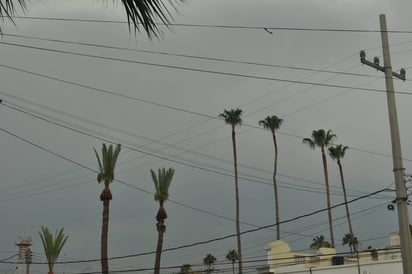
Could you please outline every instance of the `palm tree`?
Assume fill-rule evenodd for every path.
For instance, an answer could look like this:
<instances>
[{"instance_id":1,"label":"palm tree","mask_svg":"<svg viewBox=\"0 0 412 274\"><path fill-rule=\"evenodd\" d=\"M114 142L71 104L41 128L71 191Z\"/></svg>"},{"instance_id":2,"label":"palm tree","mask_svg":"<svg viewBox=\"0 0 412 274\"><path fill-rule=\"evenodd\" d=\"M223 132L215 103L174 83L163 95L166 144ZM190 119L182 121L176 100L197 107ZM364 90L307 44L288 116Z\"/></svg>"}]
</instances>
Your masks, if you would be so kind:
<instances>
[{"instance_id":1,"label":"palm tree","mask_svg":"<svg viewBox=\"0 0 412 274\"><path fill-rule=\"evenodd\" d=\"M107 248L109 217L109 203L112 198L112 194L109 185L114 179L114 172L116 164L117 159L121 149L121 145L118 143L116 147L113 152L113 146L110 144L108 148L104 143L102 146L102 162L98 153L94 147L94 151L98 161L99 171L97 178L98 183L104 182L104 189L100 195L100 199L103 203L102 225L101 242L101 258L102 274L108 274L108 265Z\"/></svg>"},{"instance_id":2,"label":"palm tree","mask_svg":"<svg viewBox=\"0 0 412 274\"><path fill-rule=\"evenodd\" d=\"M233 274L235 274L234 266L235 262L239 259L238 254L236 251L237 250L232 249L231 251L230 249L226 256L226 259L230 261L232 265L232 268Z\"/></svg>"},{"instance_id":3,"label":"palm tree","mask_svg":"<svg viewBox=\"0 0 412 274\"><path fill-rule=\"evenodd\" d=\"M275 213L277 232L277 240L280 240L280 225L279 208L279 204L278 193L276 176L277 174L277 168L278 148L277 143L276 136L275 132L281 125L283 121L284 120L279 118L275 115L271 116L267 116L264 120L259 121L259 125L263 126L265 130L266 128L268 131L269 129L272 134L275 152L274 163L273 181L275 200Z\"/></svg>"},{"instance_id":4,"label":"palm tree","mask_svg":"<svg viewBox=\"0 0 412 274\"><path fill-rule=\"evenodd\" d=\"M53 269L56 262L62 249L66 242L68 238L69 237L64 234L62 227L60 230L56 230L55 234L50 233L49 229L46 227L41 227L41 231L39 233L43 246L47 261L49 270L48 274L54 274Z\"/></svg>"},{"instance_id":5,"label":"palm tree","mask_svg":"<svg viewBox=\"0 0 412 274\"><path fill-rule=\"evenodd\" d=\"M349 209L348 205L346 189L344 180L343 171L341 160L343 158L348 147L341 144L331 147L329 147L328 150L330 157L334 160L336 160L338 165L340 174L342 189L343 190L345 206L348 223L349 229L349 234L354 235L351 222Z\"/></svg>"},{"instance_id":6,"label":"palm tree","mask_svg":"<svg viewBox=\"0 0 412 274\"><path fill-rule=\"evenodd\" d=\"M217 259L213 255L209 253L203 260L203 263L208 266L207 271L206 269L206 273L210 273L215 270L211 267L215 262Z\"/></svg>"},{"instance_id":7,"label":"palm tree","mask_svg":"<svg viewBox=\"0 0 412 274\"><path fill-rule=\"evenodd\" d=\"M345 245L347 244L348 245L350 249L350 253L352 254L358 250L358 245L359 243L357 237L356 237L351 233L347 233L342 239L342 244Z\"/></svg>"},{"instance_id":8,"label":"palm tree","mask_svg":"<svg viewBox=\"0 0 412 274\"><path fill-rule=\"evenodd\" d=\"M327 241L326 241L324 236L322 235L321 235L313 238L313 241L311 245L310 246L311 249L315 249L324 248L322 247L330 248L331 246L331 244Z\"/></svg>"},{"instance_id":9,"label":"palm tree","mask_svg":"<svg viewBox=\"0 0 412 274\"><path fill-rule=\"evenodd\" d=\"M180 267L180 271L179 274L185 274L192 273L193 271L190 264L185 264Z\"/></svg>"},{"instance_id":10,"label":"palm tree","mask_svg":"<svg viewBox=\"0 0 412 274\"><path fill-rule=\"evenodd\" d=\"M154 274L159 274L160 270L160 263L163 241L163 235L166 229L164 222L167 217L166 212L164 208L164 202L168 199L169 195L168 190L172 181L174 173L174 169L170 168L167 170L164 168L158 170L158 176L152 169L151 171L152 179L154 183L155 187L155 192L154 199L159 202L159 209L156 216L157 223L156 225L158 233L158 239L156 252L156 256L154 268Z\"/></svg>"},{"instance_id":11,"label":"palm tree","mask_svg":"<svg viewBox=\"0 0 412 274\"><path fill-rule=\"evenodd\" d=\"M242 274L242 259L240 229L239 197L238 178L237 161L236 138L235 127L241 125L242 121L241 117L242 113L241 109L237 108L237 109L226 110L218 116L224 119L225 123L231 125L233 152L234 162L235 184L235 189L236 211L236 227L238 254L239 273Z\"/></svg>"},{"instance_id":12,"label":"palm tree","mask_svg":"<svg viewBox=\"0 0 412 274\"><path fill-rule=\"evenodd\" d=\"M333 227L332 223L331 204L330 198L329 181L328 176L327 161L325 151L325 149L332 145L333 140L337 137L333 134L331 130L326 131L323 129L319 129L317 130L313 130L311 138L304 138L302 143L309 145L313 150L316 147L320 147L322 155L323 168L324 174L325 183L327 199L328 218L331 242L331 246L333 247L335 246L334 242Z\"/></svg>"},{"instance_id":13,"label":"palm tree","mask_svg":"<svg viewBox=\"0 0 412 274\"><path fill-rule=\"evenodd\" d=\"M158 37L161 32L157 26L159 22L166 25L169 25L172 18L171 12L165 3L166 1L158 0L121 0L122 5L124 6L124 10L126 14L129 26L129 31L132 24L134 31L140 31L140 24L149 37L149 38L153 36ZM26 6L27 0L0 0L0 17L6 17L13 22L13 18L12 17L16 15L16 2L23 12L27 10ZM167 1L168 3L172 8L176 8L176 5L172 2L184 2L184 0L175 0L173 1Z\"/></svg>"}]
</instances>

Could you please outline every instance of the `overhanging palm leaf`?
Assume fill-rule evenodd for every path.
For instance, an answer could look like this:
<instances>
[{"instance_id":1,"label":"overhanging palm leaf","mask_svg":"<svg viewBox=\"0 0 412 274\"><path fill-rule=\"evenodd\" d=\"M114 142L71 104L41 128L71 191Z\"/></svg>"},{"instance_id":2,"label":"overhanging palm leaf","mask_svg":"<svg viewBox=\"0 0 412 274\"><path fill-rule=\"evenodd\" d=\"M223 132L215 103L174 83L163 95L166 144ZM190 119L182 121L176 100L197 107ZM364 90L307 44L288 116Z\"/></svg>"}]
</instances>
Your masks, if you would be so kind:
<instances>
[{"instance_id":1,"label":"overhanging palm leaf","mask_svg":"<svg viewBox=\"0 0 412 274\"><path fill-rule=\"evenodd\" d=\"M11 17L15 15L16 11L16 1L20 7L21 8L24 10L26 9L26 1L24 0L1 0L0 3L0 15L3 20L4 17L8 17L10 20L14 20Z\"/></svg>"},{"instance_id":2,"label":"overhanging palm leaf","mask_svg":"<svg viewBox=\"0 0 412 274\"><path fill-rule=\"evenodd\" d=\"M127 18L129 29L132 24L135 31L140 31L140 25L141 25L150 39L153 36L158 37L161 33L157 26L160 23L168 26L173 18L167 5L161 0L121 0L121 2L124 7ZM25 12L27 0L0 0L0 17L6 17L13 22L12 18L16 13L16 2ZM170 7L175 8L177 2L185 2L185 0L169 0L167 2ZM117 0L113 0L113 2L117 2ZM157 23L156 20L160 20Z\"/></svg>"},{"instance_id":3,"label":"overhanging palm leaf","mask_svg":"<svg viewBox=\"0 0 412 274\"><path fill-rule=\"evenodd\" d=\"M59 230L56 230L55 234L50 233L49 229L45 227L41 227L41 232L39 232L40 238L41 238L45 253L49 269L49 273L53 273L53 269L55 262L56 262L61 251L68 238L63 232L63 228Z\"/></svg>"}]
</instances>

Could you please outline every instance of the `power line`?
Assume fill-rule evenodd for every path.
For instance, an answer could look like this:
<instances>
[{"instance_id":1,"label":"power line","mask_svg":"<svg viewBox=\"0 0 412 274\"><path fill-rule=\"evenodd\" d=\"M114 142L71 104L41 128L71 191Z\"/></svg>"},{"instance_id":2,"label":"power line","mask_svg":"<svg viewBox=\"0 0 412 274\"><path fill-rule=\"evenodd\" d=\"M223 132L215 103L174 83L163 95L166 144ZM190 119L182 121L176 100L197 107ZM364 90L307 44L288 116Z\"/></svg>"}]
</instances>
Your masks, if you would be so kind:
<instances>
[{"instance_id":1,"label":"power line","mask_svg":"<svg viewBox=\"0 0 412 274\"><path fill-rule=\"evenodd\" d=\"M0 42L0 44L11 46L33 49L38 50L58 53L78 56L94 58L106 60L137 64L144 65L174 69L197 72L228 76L245 78L271 81L292 83L297 84L319 86L332 88L345 89L349 89L361 91L365 91L382 93L386 93L386 91L377 89L356 87L312 82L291 80L271 77L257 76L235 73L217 71L201 69L170 65L131 60L111 57L89 54L72 52L70 51L60 50L48 48L33 46L13 43L5 42ZM393 93L405 95L412 95L412 92L397 91Z\"/></svg>"},{"instance_id":2,"label":"power line","mask_svg":"<svg viewBox=\"0 0 412 274\"><path fill-rule=\"evenodd\" d=\"M206 24L200 24L170 23L166 24L159 21L156 25L161 25L179 27L188 27L211 28L234 29L257 30L265 30L294 31L334 32L341 32L364 33L380 33L382 30L368 29L351 29L323 28L314 28L292 27L261 26L252 26L230 25ZM14 16L10 18L20 19L37 20L58 21L73 22L96 23L104 23L123 24L127 24L127 21L108 20L88 19L65 18L47 17L19 16ZM388 30L387 33L406 34L412 34L412 31L408 30Z\"/></svg>"},{"instance_id":3,"label":"power line","mask_svg":"<svg viewBox=\"0 0 412 274\"><path fill-rule=\"evenodd\" d=\"M123 98L141 102L150 104L178 111L196 115L216 120L221 120L217 117L206 114L201 113L188 110L154 102L139 98L121 94L116 92L99 88L93 87L88 85L82 84L72 81L66 80L59 78L46 75L22 69L7 65L0 64L0 66L8 69L17 71L47 79L51 80L88 89L107 94ZM363 150L355 147L350 147L350 149L385 157L390 158L393 156L387 154L372 152L367 150ZM294 134L286 133L278 130L278 134L296 138L301 139L305 137ZM242 125L261 130L264 130L260 127L254 126L252 125L244 124ZM404 159L402 160L408 161L412 161L411 159ZM412 94L407 92L404 94ZM381 90L385 93L386 91Z\"/></svg>"},{"instance_id":4,"label":"power line","mask_svg":"<svg viewBox=\"0 0 412 274\"><path fill-rule=\"evenodd\" d=\"M311 68L300 67L280 65L247 61L243 61L230 59L210 57L193 55L173 53L168 52L148 50L136 49L115 46L105 45L91 43L68 41L68 40L45 38L23 35L17 35L13 34L3 33L2 35L4 36L30 39L42 41L56 42L60 43L86 46L120 50L153 54L168 56L182 57L189 58L204 60L232 63L251 65L270 67L287 69L308 71L320 73L327 73L354 76L364 77L383 78L373 75L336 71L330 70L326 70Z\"/></svg>"},{"instance_id":5,"label":"power line","mask_svg":"<svg viewBox=\"0 0 412 274\"><path fill-rule=\"evenodd\" d=\"M6 103L2 104L7 107L33 117L53 124L78 133L100 140L113 143L114 141L94 135L87 133L83 130L76 129L71 126L64 125L60 122L58 122L42 117L37 114L32 114L26 110L22 110L20 106L11 106ZM291 184L279 181L281 188L291 189L301 191L316 193L321 193L325 190L321 189L307 188L299 185L295 186L291 186ZM268 185L272 185L272 183L266 182L266 178L263 178L240 173L240 175L245 175L239 177L239 179L262 184ZM219 175L225 174L225 176L233 177L233 175L229 173L229 171L225 169L203 164L203 166L207 166L209 168L207 170L213 173L217 173ZM141 150L138 151L146 155L150 155L159 158L156 154L149 152L144 152ZM200 167L198 163L188 165L191 167L195 166L204 169L204 167ZM182 164L187 166L187 160L183 159L186 163L179 161L178 163ZM167 159L178 156L178 154L168 156ZM285 176L291 178L296 179L296 177L290 176ZM132 150L128 145L124 146ZM99 136L101 136L104 134L98 133ZM110 136L108 136L112 139L117 139ZM213 158L216 160L222 160L217 158ZM309 182L307 179L303 181ZM334 195L341 195L337 194L331 193ZM189 150L184 152L190 152ZM163 160L165 158L160 158ZM254 169L258 170L257 168ZM216 170L219 169L220 171Z\"/></svg>"},{"instance_id":6,"label":"power line","mask_svg":"<svg viewBox=\"0 0 412 274\"><path fill-rule=\"evenodd\" d=\"M12 109L33 117L53 124L78 133L100 140L110 142L115 142L111 140L87 133L83 130L73 129L75 128L65 125L60 122L56 122L51 120L29 112L21 109L21 106L11 106L4 102L3 105ZM240 179L258 183L270 185L272 184L264 181L267 179L253 176L246 175L250 178L242 177L241 175ZM286 184L280 187L310 192L314 192L318 193L319 190L308 189L304 189L290 186L290 184ZM286 177L297 180L302 180L308 182L308 180L298 178L281 174L278 175ZM146 155L150 155L159 158L153 153L145 152L141 150L137 151ZM267 171L253 167L245 166L245 167L267 172ZM233 175L224 172L225 176L229 176L233 177ZM172 155L166 159L169 159L178 155ZM178 163L185 165L187 165L180 161ZM222 160L217 158L213 157L213 159L218 160ZM220 168L222 171L226 172L229 170L224 170ZM99 136L103 135L102 133L98 133ZM217 167L213 167L215 172ZM108 138L116 139L110 136ZM159 159L165 160L165 158L161 158ZM377 154L378 155L385 155L383 154ZM190 152L189 150L184 152ZM309 181L312 183L314 183L313 181ZM219 174L222 175L221 171ZM212 169L207 169L210 171Z\"/></svg>"}]
</instances>

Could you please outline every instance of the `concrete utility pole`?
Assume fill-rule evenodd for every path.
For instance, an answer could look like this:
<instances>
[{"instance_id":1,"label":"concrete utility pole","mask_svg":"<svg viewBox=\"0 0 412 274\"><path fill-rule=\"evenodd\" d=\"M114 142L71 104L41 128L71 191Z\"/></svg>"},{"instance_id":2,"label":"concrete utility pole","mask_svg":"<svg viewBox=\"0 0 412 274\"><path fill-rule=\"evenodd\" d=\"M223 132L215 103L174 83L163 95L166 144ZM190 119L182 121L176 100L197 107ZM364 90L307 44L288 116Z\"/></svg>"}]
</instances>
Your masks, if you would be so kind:
<instances>
[{"instance_id":1,"label":"concrete utility pole","mask_svg":"<svg viewBox=\"0 0 412 274\"><path fill-rule=\"evenodd\" d=\"M26 271L26 274L30 274L30 265L32 262L32 252L30 248L27 248L25 254Z\"/></svg>"},{"instance_id":2,"label":"concrete utility pole","mask_svg":"<svg viewBox=\"0 0 412 274\"><path fill-rule=\"evenodd\" d=\"M362 63L375 68L385 73L385 78L387 94L387 100L389 115L389 119L391 135L392 149L392 153L396 191L396 201L398 212L398 216L400 239L400 243L402 256L403 270L403 274L412 274L412 263L411 240L409 228L409 221L407 204L408 200L404 177L404 170L402 161L402 157L398 122L393 81L393 76L403 80L405 80L405 70L401 69L400 74L392 71L386 22L386 18L384 14L379 15L380 23L384 63L383 67L379 66L379 60L376 56L373 63L365 59L366 55L364 51L361 51L360 56Z\"/></svg>"}]
</instances>

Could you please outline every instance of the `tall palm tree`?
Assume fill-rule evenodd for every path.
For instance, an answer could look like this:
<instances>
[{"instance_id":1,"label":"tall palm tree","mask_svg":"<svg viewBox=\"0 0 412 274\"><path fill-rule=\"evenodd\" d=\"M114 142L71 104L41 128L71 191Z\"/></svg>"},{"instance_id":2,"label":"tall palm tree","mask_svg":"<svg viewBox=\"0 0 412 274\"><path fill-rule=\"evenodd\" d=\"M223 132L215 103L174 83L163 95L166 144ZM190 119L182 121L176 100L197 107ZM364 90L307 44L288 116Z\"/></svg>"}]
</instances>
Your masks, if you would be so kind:
<instances>
[{"instance_id":1,"label":"tall palm tree","mask_svg":"<svg viewBox=\"0 0 412 274\"><path fill-rule=\"evenodd\" d=\"M311 245L310 246L311 249L317 249L325 247L327 248L331 247L331 244L327 241L326 241L324 236L322 235L321 235L313 238L313 241Z\"/></svg>"},{"instance_id":2,"label":"tall palm tree","mask_svg":"<svg viewBox=\"0 0 412 274\"><path fill-rule=\"evenodd\" d=\"M161 32L157 26L159 22L166 25L166 26L170 24L171 19L173 19L168 6L164 3L167 2L169 6L175 9L176 7L175 3L180 2L184 2L184 0L163 1L161 0L121 0L129 25L129 31L131 25L135 31L140 31L140 24L149 37L155 36L156 38ZM27 8L26 3L30 1L24 0L0 0L0 16L9 18L13 23L13 18L16 14L16 6L19 6L24 12Z\"/></svg>"},{"instance_id":3,"label":"tall palm tree","mask_svg":"<svg viewBox=\"0 0 412 274\"><path fill-rule=\"evenodd\" d=\"M235 262L239 259L238 256L238 252L237 254L236 250L232 249L231 251L230 249L226 256L226 259L230 261L232 265L232 268L233 274L235 274L234 266Z\"/></svg>"},{"instance_id":4,"label":"tall palm tree","mask_svg":"<svg viewBox=\"0 0 412 274\"><path fill-rule=\"evenodd\" d=\"M328 150L329 154L332 159L337 161L338 166L341 180L342 190L343 190L345 206L348 224L349 228L349 232L352 236L354 235L350 217L350 214L348 204L346 189L344 180L343 171L341 160L343 158L348 147L341 144L334 146L328 148Z\"/></svg>"},{"instance_id":5,"label":"tall palm tree","mask_svg":"<svg viewBox=\"0 0 412 274\"><path fill-rule=\"evenodd\" d=\"M275 115L271 116L267 116L264 120L259 121L259 125L263 126L263 127L271 132L273 140L275 153L274 160L273 184L274 188L275 202L275 215L277 231L277 240L280 240L280 225L279 208L279 204L278 193L276 176L277 174L277 167L278 149L276 135L276 131L281 125L283 121L284 120L279 118Z\"/></svg>"},{"instance_id":6,"label":"tall palm tree","mask_svg":"<svg viewBox=\"0 0 412 274\"><path fill-rule=\"evenodd\" d=\"M174 174L174 169L170 168L167 170L164 168L158 170L158 176L152 169L151 171L152 179L155 186L155 192L154 199L159 202L159 209L156 216L157 223L156 225L158 233L158 240L157 245L155 262L154 269L154 274L160 274L160 263L163 241L163 237L166 227L164 223L166 218L167 218L167 214L164 208L164 202L168 199L169 195L168 191Z\"/></svg>"},{"instance_id":7,"label":"tall palm tree","mask_svg":"<svg viewBox=\"0 0 412 274\"><path fill-rule=\"evenodd\" d=\"M225 123L231 126L232 139L233 151L234 162L235 184L236 216L236 227L238 254L239 273L242 274L242 256L241 247L240 226L239 199L238 176L237 160L236 139L236 134L235 130L236 126L240 126L242 122L241 116L242 114L242 110L238 108L236 109L226 110L218 116L224 119Z\"/></svg>"},{"instance_id":8,"label":"tall palm tree","mask_svg":"<svg viewBox=\"0 0 412 274\"><path fill-rule=\"evenodd\" d=\"M326 131L323 129L319 129L317 130L313 130L311 138L304 138L302 143L309 145L313 150L318 146L321 150L324 175L327 200L328 218L330 234L331 242L331 246L334 247L335 245L334 240L332 220L331 207L330 193L329 186L329 182L326 156L325 149L332 145L333 140L337 137L333 134L331 130Z\"/></svg>"},{"instance_id":9,"label":"tall palm tree","mask_svg":"<svg viewBox=\"0 0 412 274\"><path fill-rule=\"evenodd\" d=\"M214 267L213 269L212 266L216 261L217 259L213 255L209 253L203 260L203 263L208 267L206 271L206 273L210 274L211 273L214 271Z\"/></svg>"},{"instance_id":10,"label":"tall palm tree","mask_svg":"<svg viewBox=\"0 0 412 274\"><path fill-rule=\"evenodd\" d=\"M52 274L54 273L53 269L56 262L62 249L66 242L68 238L64 233L62 228L56 231L54 235L51 233L47 227L41 227L41 231L39 233L43 246L47 261L49 270L48 274Z\"/></svg>"},{"instance_id":11,"label":"tall palm tree","mask_svg":"<svg viewBox=\"0 0 412 274\"><path fill-rule=\"evenodd\" d=\"M108 247L107 243L108 239L109 212L109 205L112 198L112 194L109 185L114 179L114 172L117 160L119 154L122 146L119 143L113 151L113 146L111 145L107 148L106 144L102 144L102 161L100 158L98 153L94 147L94 151L98 161L99 171L97 178L98 183L104 182L104 189L100 195L100 199L103 204L102 224L101 243L101 258L102 274L108 274L108 260L107 251Z\"/></svg>"}]
</instances>

